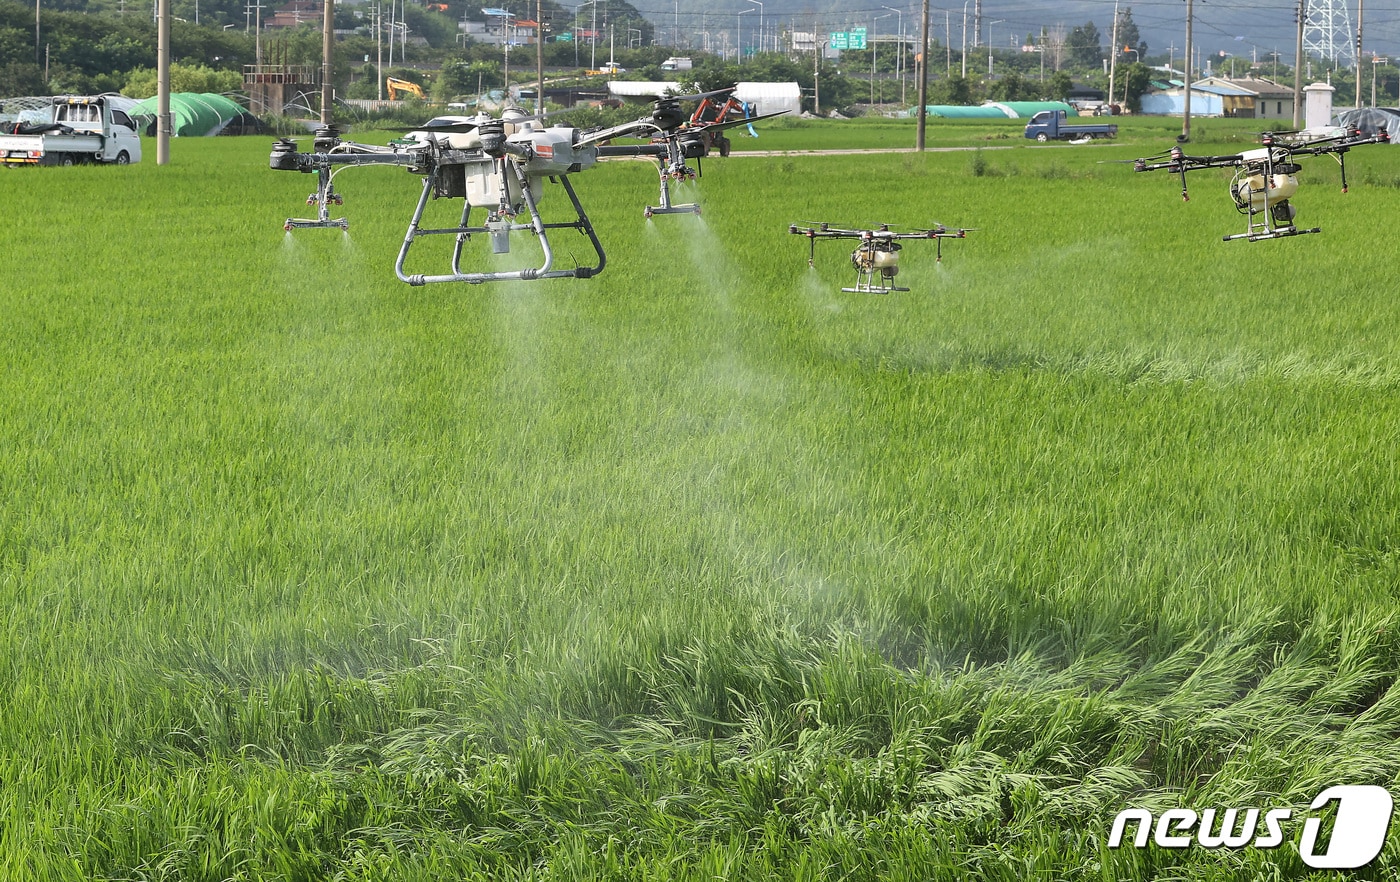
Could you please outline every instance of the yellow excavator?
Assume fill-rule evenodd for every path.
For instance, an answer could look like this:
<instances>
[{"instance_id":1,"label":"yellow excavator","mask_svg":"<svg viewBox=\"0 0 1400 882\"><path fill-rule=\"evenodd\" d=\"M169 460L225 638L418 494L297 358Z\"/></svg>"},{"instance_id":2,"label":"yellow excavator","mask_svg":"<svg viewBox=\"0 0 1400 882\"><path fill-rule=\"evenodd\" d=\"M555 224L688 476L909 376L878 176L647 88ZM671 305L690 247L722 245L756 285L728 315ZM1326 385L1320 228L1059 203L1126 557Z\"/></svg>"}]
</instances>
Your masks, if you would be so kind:
<instances>
[{"instance_id":1,"label":"yellow excavator","mask_svg":"<svg viewBox=\"0 0 1400 882\"><path fill-rule=\"evenodd\" d=\"M387 77L385 83L390 100L401 100L406 97L415 97L420 100L425 100L424 92L418 84L412 82L391 77Z\"/></svg>"}]
</instances>

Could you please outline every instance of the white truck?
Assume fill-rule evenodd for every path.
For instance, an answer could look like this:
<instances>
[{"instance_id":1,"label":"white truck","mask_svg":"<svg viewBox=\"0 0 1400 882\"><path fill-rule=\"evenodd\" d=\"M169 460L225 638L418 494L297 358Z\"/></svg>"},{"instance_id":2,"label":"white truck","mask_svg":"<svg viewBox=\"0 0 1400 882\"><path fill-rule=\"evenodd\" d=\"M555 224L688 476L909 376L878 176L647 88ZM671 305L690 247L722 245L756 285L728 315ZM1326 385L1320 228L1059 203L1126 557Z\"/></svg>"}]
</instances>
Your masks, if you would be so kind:
<instances>
[{"instance_id":1,"label":"white truck","mask_svg":"<svg viewBox=\"0 0 1400 882\"><path fill-rule=\"evenodd\" d=\"M686 71L693 69L693 63L691 57L670 57L660 65L661 69L667 71Z\"/></svg>"},{"instance_id":2,"label":"white truck","mask_svg":"<svg viewBox=\"0 0 1400 882\"><path fill-rule=\"evenodd\" d=\"M0 107L0 162L6 165L69 165L92 162L127 164L141 160L141 146L136 123L123 111L112 107L106 96L56 96L49 107L7 115Z\"/></svg>"}]
</instances>

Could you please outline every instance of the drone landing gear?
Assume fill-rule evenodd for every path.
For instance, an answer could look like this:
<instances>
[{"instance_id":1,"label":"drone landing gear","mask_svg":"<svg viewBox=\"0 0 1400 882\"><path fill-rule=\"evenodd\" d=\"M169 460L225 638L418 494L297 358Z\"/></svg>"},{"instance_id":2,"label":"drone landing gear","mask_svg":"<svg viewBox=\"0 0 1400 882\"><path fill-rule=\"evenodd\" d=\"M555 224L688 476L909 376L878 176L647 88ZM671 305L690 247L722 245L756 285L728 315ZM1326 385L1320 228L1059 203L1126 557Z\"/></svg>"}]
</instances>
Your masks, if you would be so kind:
<instances>
[{"instance_id":1,"label":"drone landing gear","mask_svg":"<svg viewBox=\"0 0 1400 882\"><path fill-rule=\"evenodd\" d=\"M1267 178L1260 176L1249 177L1237 175L1236 183L1232 184L1232 195L1236 200L1238 210L1248 216L1248 229L1245 233L1222 236L1223 241L1242 239L1253 242L1321 232L1321 228L1297 228L1293 222L1297 214L1296 208L1288 199L1297 189L1296 178L1292 177L1297 166L1276 164L1272 168L1283 168L1283 174L1272 174ZM1274 186L1262 186L1262 180L1267 180Z\"/></svg>"},{"instance_id":2,"label":"drone landing gear","mask_svg":"<svg viewBox=\"0 0 1400 882\"><path fill-rule=\"evenodd\" d=\"M856 281L856 287L843 287L840 291L848 293L885 294L895 292L909 292L911 288L895 286L887 286L875 282L871 279L867 278Z\"/></svg>"},{"instance_id":3,"label":"drone landing gear","mask_svg":"<svg viewBox=\"0 0 1400 882\"><path fill-rule=\"evenodd\" d=\"M440 229L421 229L420 225L425 207L436 186L433 174L425 178L424 188L416 207L395 265L395 272L399 279L413 286L444 282L465 282L473 284L505 280L531 280L553 278L591 278L603 270L606 260L601 244L567 176L555 178L563 187L574 207L577 217L571 222L545 223L540 215L528 182L517 165L509 165L519 179L521 192L530 216L530 223L514 224L493 212L484 226L470 226L468 222L472 206L467 199L459 226ZM508 238L510 231L534 231L544 252L542 266L513 271L493 272L464 272L460 265L463 246L473 232L490 234L493 253L508 252ZM449 274L405 274L404 265L415 237L427 235L456 235ZM597 262L595 266L580 266L567 270L552 270L553 254L546 230L573 228L587 236L596 254Z\"/></svg>"},{"instance_id":4,"label":"drone landing gear","mask_svg":"<svg viewBox=\"0 0 1400 882\"><path fill-rule=\"evenodd\" d=\"M1293 227L1267 229L1262 231L1223 236L1223 241L1228 241L1240 239L1245 239L1252 242L1273 239L1284 238L1299 235L1317 233L1321 233L1321 228L1314 228L1302 229Z\"/></svg>"}]
</instances>

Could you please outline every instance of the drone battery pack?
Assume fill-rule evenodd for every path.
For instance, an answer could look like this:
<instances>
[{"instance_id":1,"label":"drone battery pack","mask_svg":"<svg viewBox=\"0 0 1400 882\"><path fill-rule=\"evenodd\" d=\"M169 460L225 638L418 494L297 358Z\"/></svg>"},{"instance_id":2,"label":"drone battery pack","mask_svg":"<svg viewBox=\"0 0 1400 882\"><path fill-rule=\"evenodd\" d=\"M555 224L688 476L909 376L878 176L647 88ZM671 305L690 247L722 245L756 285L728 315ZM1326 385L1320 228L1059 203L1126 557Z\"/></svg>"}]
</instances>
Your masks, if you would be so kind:
<instances>
[{"instance_id":1,"label":"drone battery pack","mask_svg":"<svg viewBox=\"0 0 1400 882\"><path fill-rule=\"evenodd\" d=\"M437 167L434 188L434 198L464 198L466 194L466 179L465 166L461 164L444 164Z\"/></svg>"}]
</instances>

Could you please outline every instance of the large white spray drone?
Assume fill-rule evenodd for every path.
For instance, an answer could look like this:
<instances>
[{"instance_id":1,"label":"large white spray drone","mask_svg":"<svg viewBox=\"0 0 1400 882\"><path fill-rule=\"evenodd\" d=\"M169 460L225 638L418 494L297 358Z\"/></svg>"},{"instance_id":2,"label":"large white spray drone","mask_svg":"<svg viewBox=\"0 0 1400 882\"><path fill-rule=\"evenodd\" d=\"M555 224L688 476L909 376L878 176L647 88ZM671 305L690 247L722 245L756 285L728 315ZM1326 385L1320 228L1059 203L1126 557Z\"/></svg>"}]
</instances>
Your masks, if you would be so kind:
<instances>
[{"instance_id":1,"label":"large white spray drone","mask_svg":"<svg viewBox=\"0 0 1400 882\"><path fill-rule=\"evenodd\" d=\"M1301 168L1295 158L1310 155L1333 155L1341 169L1342 193L1347 191L1345 156L1355 146L1390 142L1386 130L1367 136L1356 130L1340 130L1313 137L1307 132L1287 134L1263 133L1261 147L1229 155L1195 156L1186 154L1180 146L1173 146L1166 154L1133 160L1136 172L1164 170L1180 174L1183 200L1189 200L1186 179L1187 172L1207 168L1232 168L1236 170L1229 186L1231 198L1240 214L1248 216L1246 232L1222 236L1225 241L1240 239L1255 241L1321 232L1320 228L1300 228L1294 223L1298 210L1290 201L1299 188L1297 175Z\"/></svg>"},{"instance_id":2,"label":"large white spray drone","mask_svg":"<svg viewBox=\"0 0 1400 882\"><path fill-rule=\"evenodd\" d=\"M334 177L347 168L374 165L402 166L423 178L423 186L395 264L397 278L414 286L443 282L479 282L557 278L589 278L602 272L606 262L604 250L567 176L592 167L600 157L651 157L659 164L660 204L646 207L645 215L700 212L698 204L672 204L669 183L694 179L716 131L776 115L768 114L725 122L694 124L679 106L682 99L699 100L732 93L734 87L700 95L658 97L650 115L618 126L586 130L564 125L549 125L517 108L507 108L498 119L488 115L439 117L385 147L343 140L331 126L316 131L311 153L301 153L292 139L278 139L270 155L270 168L318 174L318 186L306 202L318 208L316 219L287 218L284 229L333 228L348 230L347 218L330 218L330 206L344 202L334 187ZM462 268L463 246L475 232L488 235L492 253L509 253L512 233L535 234L544 255L541 266L512 271L472 272ZM406 273L405 263L415 238L431 235L455 236L449 272L438 274ZM597 258L594 264L557 270L548 230L573 228L587 237ZM451 227L427 230L420 225L429 198L463 199L460 223ZM546 223L538 210L547 180L561 185L574 207L574 220ZM650 138L648 144L616 145L606 142L619 138ZM469 220L474 208L485 209L485 222L474 226Z\"/></svg>"}]
</instances>

